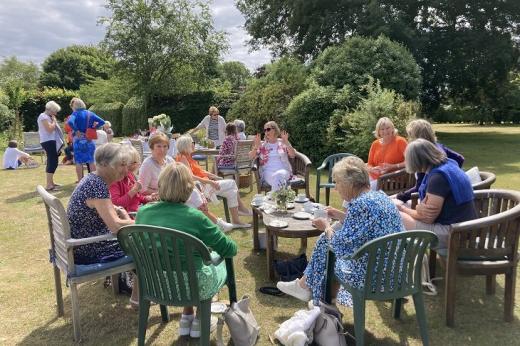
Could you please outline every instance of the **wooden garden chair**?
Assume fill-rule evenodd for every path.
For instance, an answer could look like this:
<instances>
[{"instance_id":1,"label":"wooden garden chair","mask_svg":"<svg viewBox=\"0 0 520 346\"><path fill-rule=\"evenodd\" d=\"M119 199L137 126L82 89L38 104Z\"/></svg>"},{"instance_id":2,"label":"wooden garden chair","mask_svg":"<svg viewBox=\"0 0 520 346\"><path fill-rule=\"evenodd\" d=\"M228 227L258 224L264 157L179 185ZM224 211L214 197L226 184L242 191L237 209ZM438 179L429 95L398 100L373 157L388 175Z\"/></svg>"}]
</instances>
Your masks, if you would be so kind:
<instances>
[{"instance_id":1,"label":"wooden garden chair","mask_svg":"<svg viewBox=\"0 0 520 346\"><path fill-rule=\"evenodd\" d=\"M377 190L382 190L388 195L393 195L400 192L405 191L415 186L416 182L415 175L413 174L407 173L405 169L403 169L396 171L392 172L381 175L377 180Z\"/></svg>"},{"instance_id":2,"label":"wooden garden chair","mask_svg":"<svg viewBox=\"0 0 520 346\"><path fill-rule=\"evenodd\" d=\"M233 176L233 179L236 181L237 187L241 187L240 181L242 176L248 177L249 181L250 193L252 190L252 180L253 171L252 173L253 161L249 157L249 153L253 146L254 140L241 140L236 142L234 153L234 155L227 156L219 155L215 157L217 159L223 157L232 157L235 163L235 167L223 168L216 167L217 175L224 177L229 176Z\"/></svg>"}]
</instances>

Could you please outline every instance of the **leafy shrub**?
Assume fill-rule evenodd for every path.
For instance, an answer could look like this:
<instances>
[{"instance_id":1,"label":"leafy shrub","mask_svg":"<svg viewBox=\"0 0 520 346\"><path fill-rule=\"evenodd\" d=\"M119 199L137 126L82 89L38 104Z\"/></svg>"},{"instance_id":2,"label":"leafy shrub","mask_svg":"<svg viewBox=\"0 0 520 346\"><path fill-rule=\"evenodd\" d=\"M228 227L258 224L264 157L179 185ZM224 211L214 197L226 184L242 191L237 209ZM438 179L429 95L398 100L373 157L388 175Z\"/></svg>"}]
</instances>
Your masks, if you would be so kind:
<instances>
[{"instance_id":1,"label":"leafy shrub","mask_svg":"<svg viewBox=\"0 0 520 346\"><path fill-rule=\"evenodd\" d=\"M124 106L122 110L122 135L130 135L136 132L137 129L148 129L147 117L145 113L143 101L136 97L131 97L128 101Z\"/></svg>"},{"instance_id":2,"label":"leafy shrub","mask_svg":"<svg viewBox=\"0 0 520 346\"><path fill-rule=\"evenodd\" d=\"M0 132L7 130L14 120L15 116L15 115L14 111L10 109L4 104L0 103Z\"/></svg>"},{"instance_id":3,"label":"leafy shrub","mask_svg":"<svg viewBox=\"0 0 520 346\"><path fill-rule=\"evenodd\" d=\"M106 103L96 104L90 107L90 110L98 115L105 120L110 121L113 130L116 136L120 135L122 132L122 115L123 103L119 102L115 102L113 103Z\"/></svg>"},{"instance_id":4,"label":"leafy shrub","mask_svg":"<svg viewBox=\"0 0 520 346\"><path fill-rule=\"evenodd\" d=\"M59 120L63 120L64 118L72 113L69 105L71 98L80 96L76 93L78 92L57 88L45 88L42 90L29 93L25 100L21 103L20 111L23 118L24 130L27 131L33 131L37 130L37 118L45 109L45 104L49 101L55 101L61 106L61 110L57 116Z\"/></svg>"},{"instance_id":5,"label":"leafy shrub","mask_svg":"<svg viewBox=\"0 0 520 346\"><path fill-rule=\"evenodd\" d=\"M310 158L312 162L319 165L326 156L335 151L335 145L328 142L327 131L328 125L331 117L338 108L346 110L345 104L341 102L341 98L334 88L328 87L315 86L302 92L292 100L287 109L284 116L286 127L290 135L290 141L297 150L305 154Z\"/></svg>"},{"instance_id":6,"label":"leafy shrub","mask_svg":"<svg viewBox=\"0 0 520 346\"><path fill-rule=\"evenodd\" d=\"M267 66L263 75L257 79L252 80L248 85L245 92L241 98L231 106L227 119L231 120L239 118L246 122L246 133L256 133L261 131L262 127L267 121L272 120L279 122L283 120L282 116L292 99L301 92L306 89L307 69L304 65L293 59L289 58L283 58L278 61Z\"/></svg>"},{"instance_id":7,"label":"leafy shrub","mask_svg":"<svg viewBox=\"0 0 520 346\"><path fill-rule=\"evenodd\" d=\"M381 88L380 84L372 81L365 87L367 96L363 98L354 111L349 112L344 115L340 126L345 135L343 139L338 141L340 150L352 153L366 160L371 144L375 139L373 133L376 124L379 118L384 117L390 118L401 135L406 133L405 129L408 122L417 116L420 107L417 102L409 101L404 101L403 96L391 90Z\"/></svg>"},{"instance_id":8,"label":"leafy shrub","mask_svg":"<svg viewBox=\"0 0 520 346\"><path fill-rule=\"evenodd\" d=\"M412 55L404 46L381 35L377 39L362 37L352 37L340 45L327 48L319 55L313 64L311 74L318 84L324 86L333 86L339 90L348 84L355 93L364 85L368 83L370 76L380 81L382 87L394 90L398 93L403 95L405 99L413 99L417 98L421 89L422 80L419 67Z\"/></svg>"}]
</instances>

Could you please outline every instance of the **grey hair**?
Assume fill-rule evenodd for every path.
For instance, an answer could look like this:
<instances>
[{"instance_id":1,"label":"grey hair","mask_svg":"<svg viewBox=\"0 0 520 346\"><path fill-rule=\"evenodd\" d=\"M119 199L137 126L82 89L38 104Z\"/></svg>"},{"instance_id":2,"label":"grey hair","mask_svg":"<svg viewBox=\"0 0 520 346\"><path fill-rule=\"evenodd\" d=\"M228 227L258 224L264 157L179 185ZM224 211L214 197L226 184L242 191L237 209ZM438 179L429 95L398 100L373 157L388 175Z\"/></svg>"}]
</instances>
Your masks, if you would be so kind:
<instances>
[{"instance_id":1,"label":"grey hair","mask_svg":"<svg viewBox=\"0 0 520 346\"><path fill-rule=\"evenodd\" d=\"M377 121L374 132L373 132L375 137L378 139L380 139L381 138L379 134L380 129L384 124L388 124L392 126L394 129L394 135L396 135L398 134L398 130L396 129L394 124L390 118L386 117L382 117Z\"/></svg>"},{"instance_id":2,"label":"grey hair","mask_svg":"<svg viewBox=\"0 0 520 346\"><path fill-rule=\"evenodd\" d=\"M332 176L335 182L345 184L348 188L350 197L356 197L360 192L362 190L370 187L369 174L365 163L358 156L348 156L337 162L332 169Z\"/></svg>"},{"instance_id":3,"label":"grey hair","mask_svg":"<svg viewBox=\"0 0 520 346\"><path fill-rule=\"evenodd\" d=\"M128 162L129 153L128 152L128 146L115 143L107 143L97 148L95 152L95 161L96 165L101 166L109 166L113 168L117 167L119 164L123 163Z\"/></svg>"},{"instance_id":4,"label":"grey hair","mask_svg":"<svg viewBox=\"0 0 520 346\"><path fill-rule=\"evenodd\" d=\"M425 172L447 161L446 153L438 148L435 144L425 139L419 138L409 143L406 148L405 153L405 160L406 170L408 173Z\"/></svg>"},{"instance_id":5,"label":"grey hair","mask_svg":"<svg viewBox=\"0 0 520 346\"><path fill-rule=\"evenodd\" d=\"M182 154L186 154L187 153L191 150L193 139L190 135L182 135L177 139L176 143L177 151Z\"/></svg>"},{"instance_id":6,"label":"grey hair","mask_svg":"<svg viewBox=\"0 0 520 346\"><path fill-rule=\"evenodd\" d=\"M54 101L48 101L45 106L45 110L47 110L58 113L61 109L61 107Z\"/></svg>"},{"instance_id":7,"label":"grey hair","mask_svg":"<svg viewBox=\"0 0 520 346\"><path fill-rule=\"evenodd\" d=\"M244 132L245 130L245 122L243 120L237 119L234 122L237 128L237 132Z\"/></svg>"},{"instance_id":8,"label":"grey hair","mask_svg":"<svg viewBox=\"0 0 520 346\"><path fill-rule=\"evenodd\" d=\"M85 105L84 101L79 98L73 98L71 106L72 110L75 111L79 109L86 109L86 105Z\"/></svg>"},{"instance_id":9,"label":"grey hair","mask_svg":"<svg viewBox=\"0 0 520 346\"><path fill-rule=\"evenodd\" d=\"M434 130L431 125L427 120L421 119L417 119L412 121L407 125L406 129L409 139L413 141L413 140L421 138L425 139L435 144L437 141Z\"/></svg>"}]
</instances>

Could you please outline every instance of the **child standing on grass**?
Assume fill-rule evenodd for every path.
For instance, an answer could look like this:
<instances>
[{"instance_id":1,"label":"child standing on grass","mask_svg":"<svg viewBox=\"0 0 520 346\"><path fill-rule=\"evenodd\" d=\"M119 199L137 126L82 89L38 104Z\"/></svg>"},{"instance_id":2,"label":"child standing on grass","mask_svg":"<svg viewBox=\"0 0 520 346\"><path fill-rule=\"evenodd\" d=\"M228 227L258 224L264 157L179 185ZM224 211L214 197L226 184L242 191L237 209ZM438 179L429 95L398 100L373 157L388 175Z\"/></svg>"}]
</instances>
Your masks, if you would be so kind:
<instances>
[{"instance_id":1,"label":"child standing on grass","mask_svg":"<svg viewBox=\"0 0 520 346\"><path fill-rule=\"evenodd\" d=\"M6 169L13 170L19 167L23 163L27 164L30 159L30 155L16 148L18 145L16 140L10 140L8 143L8 147L5 152L3 158L3 168Z\"/></svg>"}]
</instances>

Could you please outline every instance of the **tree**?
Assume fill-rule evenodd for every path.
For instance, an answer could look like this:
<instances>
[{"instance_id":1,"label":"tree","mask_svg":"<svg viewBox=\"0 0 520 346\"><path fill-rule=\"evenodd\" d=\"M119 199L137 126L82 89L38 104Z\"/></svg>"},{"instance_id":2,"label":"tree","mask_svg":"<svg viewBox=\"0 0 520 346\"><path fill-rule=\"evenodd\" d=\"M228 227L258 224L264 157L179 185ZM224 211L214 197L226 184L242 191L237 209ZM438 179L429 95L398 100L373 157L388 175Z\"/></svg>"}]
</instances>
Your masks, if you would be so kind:
<instances>
[{"instance_id":1,"label":"tree","mask_svg":"<svg viewBox=\"0 0 520 346\"><path fill-rule=\"evenodd\" d=\"M40 72L38 66L31 62L27 63L22 62L18 60L14 55L10 57L6 58L0 63L0 87L6 87L4 86L12 81L19 81L22 83L22 87L27 90L35 89L37 87L39 75Z\"/></svg>"},{"instance_id":2,"label":"tree","mask_svg":"<svg viewBox=\"0 0 520 346\"><path fill-rule=\"evenodd\" d=\"M316 57L327 47L339 43L353 35L376 37L382 34L408 47L423 70L423 101L430 110L434 110L444 101L450 99L465 103L477 104L483 101L496 104L496 97L493 93L494 86L506 82L508 73L518 60L518 39L520 32L520 1L472 0L449 1L427 0L369 0L239 0L237 5L246 18L245 28L252 37L250 42L253 47L268 46L279 56L288 53L295 54L304 60Z\"/></svg>"},{"instance_id":3,"label":"tree","mask_svg":"<svg viewBox=\"0 0 520 346\"><path fill-rule=\"evenodd\" d=\"M230 82L232 90L237 90L241 87L245 87L248 81L251 77L251 73L243 63L236 61L228 61L230 62L225 62L219 65L218 69L219 73L219 76L222 81L226 81Z\"/></svg>"},{"instance_id":4,"label":"tree","mask_svg":"<svg viewBox=\"0 0 520 346\"><path fill-rule=\"evenodd\" d=\"M368 83L370 77L379 80L382 87L392 89L401 94L407 99L414 99L419 96L422 81L419 67L410 52L402 45L392 41L382 35L376 39L360 37L349 38L341 45L328 47L314 60L311 74L319 85L326 86L332 86L338 90L347 85L355 92L359 92L362 86Z\"/></svg>"},{"instance_id":5,"label":"tree","mask_svg":"<svg viewBox=\"0 0 520 346\"><path fill-rule=\"evenodd\" d=\"M297 60L286 57L274 63L265 66L265 75L257 79L253 79L248 85L242 97L232 105L227 117L230 120L239 118L245 121L247 127L246 132L253 133L259 133L266 121L272 120L282 123L284 120L283 114L292 99L306 88L306 80L308 77L307 67L297 61Z\"/></svg>"},{"instance_id":6,"label":"tree","mask_svg":"<svg viewBox=\"0 0 520 346\"><path fill-rule=\"evenodd\" d=\"M90 104L100 104L117 102L126 103L132 95L132 90L135 89L128 77L113 75L108 79L97 78L87 84L84 84L80 87L79 94L84 101Z\"/></svg>"},{"instance_id":7,"label":"tree","mask_svg":"<svg viewBox=\"0 0 520 346\"><path fill-rule=\"evenodd\" d=\"M208 5L205 1L191 0L129 0L122 2L118 0L108 0L106 8L111 12L111 16L102 18L101 23L107 26L104 44L117 60L117 69L129 73L138 93L145 102L145 110L153 95L180 93L200 89L207 84L210 79L216 75L216 67L220 54L228 47L223 34L214 30Z\"/></svg>"},{"instance_id":8,"label":"tree","mask_svg":"<svg viewBox=\"0 0 520 346\"><path fill-rule=\"evenodd\" d=\"M75 45L60 49L48 56L42 64L43 70L40 79L40 85L48 87L56 87L71 90L78 90L80 86L89 82L97 78L108 79L114 64L114 60L106 51L94 46L88 46Z\"/></svg>"}]
</instances>

